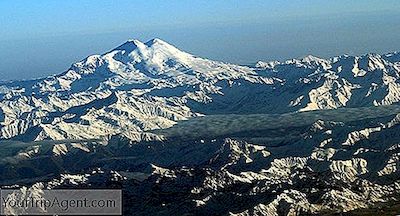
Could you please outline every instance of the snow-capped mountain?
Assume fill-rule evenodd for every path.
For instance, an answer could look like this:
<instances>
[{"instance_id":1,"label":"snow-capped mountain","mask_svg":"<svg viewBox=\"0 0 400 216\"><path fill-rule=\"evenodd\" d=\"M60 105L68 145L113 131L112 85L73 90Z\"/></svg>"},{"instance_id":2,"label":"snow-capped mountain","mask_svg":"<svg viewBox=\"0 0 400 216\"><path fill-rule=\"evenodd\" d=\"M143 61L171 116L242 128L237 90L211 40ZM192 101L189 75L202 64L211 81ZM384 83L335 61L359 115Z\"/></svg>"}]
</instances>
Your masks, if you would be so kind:
<instances>
[{"instance_id":1,"label":"snow-capped mountain","mask_svg":"<svg viewBox=\"0 0 400 216\"><path fill-rule=\"evenodd\" d=\"M67 188L122 188L124 192L124 215L205 215L211 212L215 215L318 215L385 208L391 212L400 201L400 145L400 116L400 54L349 56L345 55L328 59L312 56L280 62L258 62L253 66L242 66L204 59L182 51L158 38L145 43L135 40L130 40L103 55L94 55L74 64L64 73L36 80L4 82L0 84L0 185L38 194L42 189Z\"/></svg>"},{"instance_id":2,"label":"snow-capped mountain","mask_svg":"<svg viewBox=\"0 0 400 216\"><path fill-rule=\"evenodd\" d=\"M359 57L341 56L327 60L311 56L298 60L289 60L285 62L259 62L253 67L246 67L209 60L186 53L159 39L154 39L145 43L135 40L130 40L116 48L102 55L93 55L73 65L64 73L37 80L17 81L2 83L0 87L0 117L1 122L0 137L4 139L31 140L56 139L109 139L111 135L121 134L132 139L143 139L143 131L173 126L177 121L204 114L249 113L282 113L286 112L351 107L386 105L396 103L400 100L399 72L400 68L399 54L395 53L386 55L371 54Z\"/></svg>"}]
</instances>

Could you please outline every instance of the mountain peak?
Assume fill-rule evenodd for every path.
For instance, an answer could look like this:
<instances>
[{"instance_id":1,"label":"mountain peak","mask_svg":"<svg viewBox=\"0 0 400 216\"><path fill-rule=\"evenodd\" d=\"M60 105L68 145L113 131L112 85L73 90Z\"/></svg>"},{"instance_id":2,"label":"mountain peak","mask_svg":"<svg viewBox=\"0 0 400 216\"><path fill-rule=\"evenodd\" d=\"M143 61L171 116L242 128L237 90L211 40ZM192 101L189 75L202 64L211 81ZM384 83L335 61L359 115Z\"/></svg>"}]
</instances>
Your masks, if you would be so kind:
<instances>
[{"instance_id":1,"label":"mountain peak","mask_svg":"<svg viewBox=\"0 0 400 216\"><path fill-rule=\"evenodd\" d=\"M124 43L113 50L124 50L128 52L132 52L134 50L138 48L142 48L146 46L145 44L140 41L136 39L129 39Z\"/></svg>"},{"instance_id":2,"label":"mountain peak","mask_svg":"<svg viewBox=\"0 0 400 216\"><path fill-rule=\"evenodd\" d=\"M146 42L145 45L150 48L157 49L166 49L172 51L177 51L182 52L173 45L169 44L169 43L162 40L158 38L154 38Z\"/></svg>"},{"instance_id":3,"label":"mountain peak","mask_svg":"<svg viewBox=\"0 0 400 216\"><path fill-rule=\"evenodd\" d=\"M313 62L326 61L326 60L316 56L309 54L311 55L307 55L301 59L303 62Z\"/></svg>"},{"instance_id":4,"label":"mountain peak","mask_svg":"<svg viewBox=\"0 0 400 216\"><path fill-rule=\"evenodd\" d=\"M146 45L150 46L156 44L163 44L170 45L170 44L158 38L154 38L146 42Z\"/></svg>"},{"instance_id":5,"label":"mountain peak","mask_svg":"<svg viewBox=\"0 0 400 216\"><path fill-rule=\"evenodd\" d=\"M174 46L158 38L154 38L144 43L136 39L132 39L128 40L124 43L111 51L115 51L117 50L121 51L125 51L128 53L130 53L136 50L140 50L140 52L145 53L152 52L156 52L160 51L164 53L175 54L175 55L179 53L180 54L185 53Z\"/></svg>"},{"instance_id":6,"label":"mountain peak","mask_svg":"<svg viewBox=\"0 0 400 216\"><path fill-rule=\"evenodd\" d=\"M165 59L172 58L183 60L190 56L192 56L191 55L183 51L182 51L173 45L170 44L158 38L154 38L144 43L148 50L153 53L153 57L157 56L157 58L161 58L165 60Z\"/></svg>"}]
</instances>

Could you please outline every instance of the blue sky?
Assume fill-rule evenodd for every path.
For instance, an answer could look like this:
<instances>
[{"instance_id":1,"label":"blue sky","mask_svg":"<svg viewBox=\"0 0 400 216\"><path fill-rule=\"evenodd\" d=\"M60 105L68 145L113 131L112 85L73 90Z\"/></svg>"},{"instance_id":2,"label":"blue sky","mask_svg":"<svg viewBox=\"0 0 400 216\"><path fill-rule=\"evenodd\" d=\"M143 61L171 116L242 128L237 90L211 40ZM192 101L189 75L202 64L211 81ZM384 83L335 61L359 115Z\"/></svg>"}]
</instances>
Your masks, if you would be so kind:
<instances>
[{"instance_id":1,"label":"blue sky","mask_svg":"<svg viewBox=\"0 0 400 216\"><path fill-rule=\"evenodd\" d=\"M73 63L91 54L103 53L130 38L135 38L145 41L157 36L175 45L179 48L197 55L227 62L246 64L261 60L280 60L313 54L325 57L343 54L360 54L371 52L383 53L400 50L400 1L396 0L248 0L136 0L70 0L66 1L46 0L0 0L0 79L25 79L63 72Z\"/></svg>"}]
</instances>

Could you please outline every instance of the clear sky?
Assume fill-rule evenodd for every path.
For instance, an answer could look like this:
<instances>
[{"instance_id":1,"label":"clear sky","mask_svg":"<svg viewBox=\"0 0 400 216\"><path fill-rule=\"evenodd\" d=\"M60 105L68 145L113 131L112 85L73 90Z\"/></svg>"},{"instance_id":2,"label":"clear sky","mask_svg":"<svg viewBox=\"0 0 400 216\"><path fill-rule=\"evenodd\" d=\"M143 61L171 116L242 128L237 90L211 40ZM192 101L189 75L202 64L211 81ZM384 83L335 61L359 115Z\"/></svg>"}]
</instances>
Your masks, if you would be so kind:
<instances>
[{"instance_id":1,"label":"clear sky","mask_svg":"<svg viewBox=\"0 0 400 216\"><path fill-rule=\"evenodd\" d=\"M68 0L64 1L52 0L0 0L0 80L34 78L62 72L75 62L91 54L103 53L131 38L139 39L143 41L158 37L176 46L181 49L200 56L228 62L244 64L252 63L258 60L282 60L312 54L323 57L328 57L343 54L363 54L368 52L385 53L393 51L400 51L400 0L394 0Z\"/></svg>"}]
</instances>

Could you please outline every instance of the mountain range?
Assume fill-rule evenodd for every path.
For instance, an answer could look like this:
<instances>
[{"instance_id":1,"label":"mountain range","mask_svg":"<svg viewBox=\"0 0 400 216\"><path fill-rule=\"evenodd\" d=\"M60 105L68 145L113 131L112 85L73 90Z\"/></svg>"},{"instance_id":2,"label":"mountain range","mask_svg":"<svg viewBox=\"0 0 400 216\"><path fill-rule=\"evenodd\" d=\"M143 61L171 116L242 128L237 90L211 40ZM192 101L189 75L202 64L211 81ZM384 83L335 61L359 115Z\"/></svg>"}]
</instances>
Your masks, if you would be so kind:
<instances>
[{"instance_id":1,"label":"mountain range","mask_svg":"<svg viewBox=\"0 0 400 216\"><path fill-rule=\"evenodd\" d=\"M353 56L346 55L325 59L312 56L284 61L262 62L244 66L210 60L187 53L159 39L154 39L144 43L137 40L130 40L102 55L92 55L74 64L63 73L35 80L9 81L0 83L0 185L27 188L33 192L47 188L84 187L120 187L127 191L124 195L126 202L125 213L141 215L203 215L213 211L217 215L280 215L331 214L375 209L384 204L397 205L399 196L400 138L399 128L400 118L400 53Z\"/></svg>"},{"instance_id":2,"label":"mountain range","mask_svg":"<svg viewBox=\"0 0 400 216\"><path fill-rule=\"evenodd\" d=\"M341 56L327 60L311 56L298 60L294 59L284 62L259 62L253 66L241 66L208 60L186 53L159 39L154 39L145 43L135 40L130 40L118 47L102 55L93 55L73 65L64 73L36 80L4 82L0 84L0 138L28 141L50 139L54 140L67 139L107 139L111 136L121 134L133 139L139 139L143 131L170 127L178 121L201 115L216 114L279 113L325 109L333 109L341 107L354 107L388 105L396 103L400 100L400 88L398 80L400 75L400 54L395 53L384 55L371 54L359 57Z\"/></svg>"}]
</instances>

